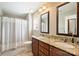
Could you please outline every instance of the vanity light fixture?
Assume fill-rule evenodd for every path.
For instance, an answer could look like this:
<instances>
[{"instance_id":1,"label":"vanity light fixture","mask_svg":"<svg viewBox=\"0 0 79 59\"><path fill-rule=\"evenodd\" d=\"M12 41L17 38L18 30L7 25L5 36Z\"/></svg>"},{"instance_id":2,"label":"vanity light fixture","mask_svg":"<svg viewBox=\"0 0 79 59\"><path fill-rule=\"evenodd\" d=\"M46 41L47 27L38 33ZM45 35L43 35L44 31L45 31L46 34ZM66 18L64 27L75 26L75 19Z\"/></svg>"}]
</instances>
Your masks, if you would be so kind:
<instances>
[{"instance_id":1,"label":"vanity light fixture","mask_svg":"<svg viewBox=\"0 0 79 59\"><path fill-rule=\"evenodd\" d=\"M41 11L46 9L46 6L44 6L38 10L40 11L38 12L42 12Z\"/></svg>"},{"instance_id":2,"label":"vanity light fixture","mask_svg":"<svg viewBox=\"0 0 79 59\"><path fill-rule=\"evenodd\" d=\"M41 10L43 9L39 9L39 12L43 11Z\"/></svg>"},{"instance_id":3,"label":"vanity light fixture","mask_svg":"<svg viewBox=\"0 0 79 59\"><path fill-rule=\"evenodd\" d=\"M43 6L42 9L46 9L46 6Z\"/></svg>"}]
</instances>

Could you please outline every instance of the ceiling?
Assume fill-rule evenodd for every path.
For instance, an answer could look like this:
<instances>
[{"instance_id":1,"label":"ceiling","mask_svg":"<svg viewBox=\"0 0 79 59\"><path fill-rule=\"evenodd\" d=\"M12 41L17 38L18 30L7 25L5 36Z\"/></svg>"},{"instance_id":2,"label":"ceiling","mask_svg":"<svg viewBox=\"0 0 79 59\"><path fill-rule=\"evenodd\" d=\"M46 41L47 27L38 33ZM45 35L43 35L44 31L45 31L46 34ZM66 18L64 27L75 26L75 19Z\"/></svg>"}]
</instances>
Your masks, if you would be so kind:
<instances>
[{"instance_id":1,"label":"ceiling","mask_svg":"<svg viewBox=\"0 0 79 59\"><path fill-rule=\"evenodd\" d=\"M14 16L25 17L26 15L26 14L35 12L42 4L45 4L42 2L0 2L0 10L2 10L3 14L6 15Z\"/></svg>"}]
</instances>

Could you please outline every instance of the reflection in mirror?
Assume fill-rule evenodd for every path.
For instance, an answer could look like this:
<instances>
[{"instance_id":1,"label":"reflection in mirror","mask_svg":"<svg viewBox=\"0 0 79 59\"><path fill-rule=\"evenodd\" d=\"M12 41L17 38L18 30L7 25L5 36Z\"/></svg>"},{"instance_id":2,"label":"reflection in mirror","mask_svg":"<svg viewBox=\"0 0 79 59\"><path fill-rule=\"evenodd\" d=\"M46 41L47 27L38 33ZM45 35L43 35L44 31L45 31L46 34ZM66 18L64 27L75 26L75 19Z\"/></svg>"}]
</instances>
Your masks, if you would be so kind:
<instances>
[{"instance_id":1,"label":"reflection in mirror","mask_svg":"<svg viewBox=\"0 0 79 59\"><path fill-rule=\"evenodd\" d=\"M71 34L76 35L77 33L77 3L75 2L70 2L72 3L68 3L59 7L58 8L58 33L66 34L70 34L71 36Z\"/></svg>"},{"instance_id":2,"label":"reflection in mirror","mask_svg":"<svg viewBox=\"0 0 79 59\"><path fill-rule=\"evenodd\" d=\"M49 12L42 14L41 17L41 26L40 27L42 28L40 29L42 33L49 33Z\"/></svg>"},{"instance_id":3,"label":"reflection in mirror","mask_svg":"<svg viewBox=\"0 0 79 59\"><path fill-rule=\"evenodd\" d=\"M68 19L68 34L78 35L77 34L77 21L74 17L74 19Z\"/></svg>"}]
</instances>

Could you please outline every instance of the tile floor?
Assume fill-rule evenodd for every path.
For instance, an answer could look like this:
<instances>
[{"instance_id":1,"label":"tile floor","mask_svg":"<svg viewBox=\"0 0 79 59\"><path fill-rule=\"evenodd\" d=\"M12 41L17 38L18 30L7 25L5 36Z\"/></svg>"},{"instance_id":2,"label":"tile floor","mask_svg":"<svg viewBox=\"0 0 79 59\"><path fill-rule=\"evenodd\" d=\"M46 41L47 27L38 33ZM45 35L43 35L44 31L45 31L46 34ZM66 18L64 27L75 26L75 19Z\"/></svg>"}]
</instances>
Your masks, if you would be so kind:
<instances>
[{"instance_id":1,"label":"tile floor","mask_svg":"<svg viewBox=\"0 0 79 59\"><path fill-rule=\"evenodd\" d=\"M7 51L0 54L0 56L33 56L31 49L27 49L27 47L22 47L20 48L19 48Z\"/></svg>"}]
</instances>

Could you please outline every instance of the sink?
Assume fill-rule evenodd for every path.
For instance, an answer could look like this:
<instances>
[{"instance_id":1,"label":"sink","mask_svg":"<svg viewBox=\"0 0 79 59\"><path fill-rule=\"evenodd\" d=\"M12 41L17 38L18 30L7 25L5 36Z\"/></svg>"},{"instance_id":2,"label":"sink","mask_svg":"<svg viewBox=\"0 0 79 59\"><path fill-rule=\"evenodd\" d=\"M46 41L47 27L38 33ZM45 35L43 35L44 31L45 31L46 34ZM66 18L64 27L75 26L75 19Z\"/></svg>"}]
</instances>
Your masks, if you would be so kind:
<instances>
[{"instance_id":1,"label":"sink","mask_svg":"<svg viewBox=\"0 0 79 59\"><path fill-rule=\"evenodd\" d=\"M43 36L39 36L38 38L43 39L44 37Z\"/></svg>"},{"instance_id":2,"label":"sink","mask_svg":"<svg viewBox=\"0 0 79 59\"><path fill-rule=\"evenodd\" d=\"M63 42L55 42L55 44L64 48L76 48L74 46Z\"/></svg>"},{"instance_id":3,"label":"sink","mask_svg":"<svg viewBox=\"0 0 79 59\"><path fill-rule=\"evenodd\" d=\"M49 39L49 38L41 36L37 37L43 40L44 39Z\"/></svg>"}]
</instances>

